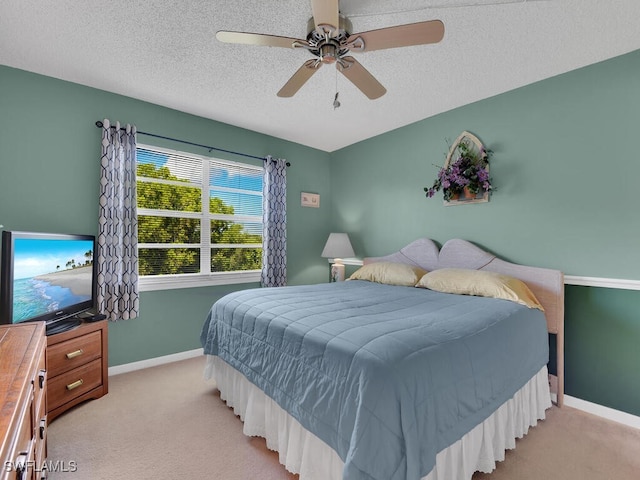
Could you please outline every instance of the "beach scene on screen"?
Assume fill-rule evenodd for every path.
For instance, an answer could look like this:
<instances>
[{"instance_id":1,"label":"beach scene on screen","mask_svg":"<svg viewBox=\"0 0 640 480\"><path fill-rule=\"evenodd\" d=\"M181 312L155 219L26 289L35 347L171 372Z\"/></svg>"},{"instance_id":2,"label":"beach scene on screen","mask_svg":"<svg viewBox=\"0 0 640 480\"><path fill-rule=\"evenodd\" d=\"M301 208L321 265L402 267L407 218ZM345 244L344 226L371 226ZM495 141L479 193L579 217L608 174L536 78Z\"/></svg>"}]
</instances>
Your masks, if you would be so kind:
<instances>
[{"instance_id":1,"label":"beach scene on screen","mask_svg":"<svg viewBox=\"0 0 640 480\"><path fill-rule=\"evenodd\" d=\"M91 300L92 294L93 242L89 240L18 239L16 239L14 246L13 322L19 322L78 303Z\"/></svg>"}]
</instances>

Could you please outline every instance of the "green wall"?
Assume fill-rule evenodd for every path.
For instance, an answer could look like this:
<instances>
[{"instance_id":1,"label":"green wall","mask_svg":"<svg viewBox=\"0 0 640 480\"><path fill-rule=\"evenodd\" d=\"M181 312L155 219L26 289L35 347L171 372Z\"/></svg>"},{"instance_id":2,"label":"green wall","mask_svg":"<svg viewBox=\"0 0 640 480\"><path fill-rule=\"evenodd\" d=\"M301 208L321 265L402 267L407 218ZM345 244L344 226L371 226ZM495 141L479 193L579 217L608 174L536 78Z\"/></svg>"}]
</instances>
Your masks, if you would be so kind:
<instances>
[{"instance_id":1,"label":"green wall","mask_svg":"<svg viewBox=\"0 0 640 480\"><path fill-rule=\"evenodd\" d=\"M386 254L421 236L428 236L442 242L454 237L466 238L512 261L561 269L572 275L640 279L640 225L638 220L635 182L640 172L640 162L633 143L640 124L640 52L635 52L433 117L329 154L286 141L110 93L0 66L0 221L7 229L96 233L100 131L93 123L103 118L136 124L138 129L259 156L268 154L289 159L293 165L288 169L288 272L291 285L327 281L327 263L318 256L329 231L349 231L358 256ZM640 362L637 346L640 342L640 292L572 286L566 288L566 390L570 395L640 416L640 377L634 371ZM142 292L140 319L109 324L111 366L199 348L200 327L212 302L228 292L251 285ZM422 189L431 183L446 154L447 146L463 129L473 132L495 151L491 171L497 190L488 204L444 207L439 197L426 200ZM321 209L300 208L300 191L316 192L322 195ZM173 148L177 145L140 136L138 141Z\"/></svg>"},{"instance_id":2,"label":"green wall","mask_svg":"<svg viewBox=\"0 0 640 480\"><path fill-rule=\"evenodd\" d=\"M640 176L640 163L635 143L640 127L640 50L631 54L534 84L421 121L334 152L331 160L332 216L334 225L352 231L360 253L373 254L383 253L419 236L430 236L440 241L459 236L474 240L512 259L561 269L571 275L640 279L640 262L637 181ZM453 141L465 129L475 134L494 152L490 171L497 189L489 204L443 207L441 194L427 200L422 188L431 185L448 149L446 141Z\"/></svg>"},{"instance_id":3,"label":"green wall","mask_svg":"<svg viewBox=\"0 0 640 480\"><path fill-rule=\"evenodd\" d=\"M350 233L358 257L388 254L419 237L430 237L441 243L451 238L466 238L510 261L564 270L565 274L640 280L640 226L636 183L640 177L640 158L635 144L640 126L640 51L635 52L540 82L435 116L334 152L331 157L332 229ZM571 286L566 288L566 392L570 395L640 416L640 348L640 292ZM490 171L497 188L489 203L443 207L441 194L427 200L422 189L432 183L451 142L465 129L477 135L494 153Z\"/></svg>"},{"instance_id":4,"label":"green wall","mask_svg":"<svg viewBox=\"0 0 640 480\"><path fill-rule=\"evenodd\" d=\"M288 159L292 165L287 171L288 237L288 277L291 284L326 282L327 263L319 256L329 232L330 211L328 206L314 209L300 207L300 191L318 192L325 199L329 197L329 154L293 143L129 98L86 87L0 66L0 222L5 229L69 233L97 233L98 192L101 131L94 122L106 118L136 125L139 130L257 156L271 155ZM141 293L139 319L109 324L109 364L113 366L199 348L200 329L210 306L217 298L230 291L256 285L246 284L223 287L184 289ZM203 150L139 135L138 142L207 154ZM252 162L243 157L219 155L232 160Z\"/></svg>"},{"instance_id":5,"label":"green wall","mask_svg":"<svg viewBox=\"0 0 640 480\"><path fill-rule=\"evenodd\" d=\"M640 364L639 346L640 342L640 291L635 291L600 288L568 286L565 294L566 320L565 330L566 340L566 392L576 397L636 415L640 415L640 376L637 369Z\"/></svg>"}]
</instances>

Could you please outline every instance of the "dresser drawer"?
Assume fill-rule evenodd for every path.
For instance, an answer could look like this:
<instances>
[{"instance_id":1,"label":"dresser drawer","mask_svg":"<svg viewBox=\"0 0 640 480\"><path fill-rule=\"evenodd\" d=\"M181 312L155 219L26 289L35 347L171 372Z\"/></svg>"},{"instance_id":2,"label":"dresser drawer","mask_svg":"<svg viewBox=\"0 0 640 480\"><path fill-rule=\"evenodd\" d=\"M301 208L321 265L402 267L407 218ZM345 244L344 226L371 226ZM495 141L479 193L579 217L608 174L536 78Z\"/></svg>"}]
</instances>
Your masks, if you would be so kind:
<instances>
[{"instance_id":1,"label":"dresser drawer","mask_svg":"<svg viewBox=\"0 0 640 480\"><path fill-rule=\"evenodd\" d=\"M46 405L47 420L50 422L71 408L87 400L99 398L108 393L108 335L107 320L93 322L84 322L75 329L47 336L46 363L48 381Z\"/></svg>"},{"instance_id":2,"label":"dresser drawer","mask_svg":"<svg viewBox=\"0 0 640 480\"><path fill-rule=\"evenodd\" d=\"M7 470L16 471L15 478L21 478L17 472L23 470L29 472L33 461L33 453L34 439L31 437L33 432L32 427L30 404L25 404L26 409L21 413L20 426L14 446L13 450L8 459L10 463L3 466L5 471ZM24 478L30 478L25 474Z\"/></svg>"},{"instance_id":3,"label":"dresser drawer","mask_svg":"<svg viewBox=\"0 0 640 480\"><path fill-rule=\"evenodd\" d=\"M99 358L65 373L49 379L47 387L47 411L49 412L62 405L102 385L102 359Z\"/></svg>"},{"instance_id":4,"label":"dresser drawer","mask_svg":"<svg viewBox=\"0 0 640 480\"><path fill-rule=\"evenodd\" d=\"M99 358L102 356L102 339L100 330L89 333L49 346L46 351L49 376L56 376Z\"/></svg>"}]
</instances>

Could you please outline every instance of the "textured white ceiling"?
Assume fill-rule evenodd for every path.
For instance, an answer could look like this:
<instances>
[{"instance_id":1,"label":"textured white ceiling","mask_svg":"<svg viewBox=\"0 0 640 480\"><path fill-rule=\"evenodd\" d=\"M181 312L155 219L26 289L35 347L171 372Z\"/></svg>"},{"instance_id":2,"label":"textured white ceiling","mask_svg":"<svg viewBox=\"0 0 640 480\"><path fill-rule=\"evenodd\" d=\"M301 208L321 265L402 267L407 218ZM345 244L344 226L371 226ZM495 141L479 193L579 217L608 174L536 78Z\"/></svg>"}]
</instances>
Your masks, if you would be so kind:
<instances>
[{"instance_id":1,"label":"textured white ceiling","mask_svg":"<svg viewBox=\"0 0 640 480\"><path fill-rule=\"evenodd\" d=\"M309 56L306 51L219 43L214 37L217 30L235 30L304 38L311 9L309 0L148 0L140 3L127 0L1 0L0 5L0 64L59 78L135 98L282 138L329 152L444 111L640 48L640 0L388 0L341 0L341 11L351 19L354 33L422 20L441 19L445 25L445 38L438 44L356 54L358 59L387 89L387 94L378 100L369 100L331 66L324 66L293 98L279 98L275 94ZM334 109L332 105L336 87L340 93L341 108Z\"/></svg>"}]
</instances>

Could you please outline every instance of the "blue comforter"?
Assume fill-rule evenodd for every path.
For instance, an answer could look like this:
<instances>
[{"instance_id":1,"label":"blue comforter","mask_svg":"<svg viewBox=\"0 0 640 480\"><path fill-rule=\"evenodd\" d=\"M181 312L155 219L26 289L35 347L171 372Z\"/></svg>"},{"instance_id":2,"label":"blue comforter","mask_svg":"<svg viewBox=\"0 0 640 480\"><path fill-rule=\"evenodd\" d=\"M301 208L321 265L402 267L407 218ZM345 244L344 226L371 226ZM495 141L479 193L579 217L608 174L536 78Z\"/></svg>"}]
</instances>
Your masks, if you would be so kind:
<instances>
[{"instance_id":1,"label":"blue comforter","mask_svg":"<svg viewBox=\"0 0 640 480\"><path fill-rule=\"evenodd\" d=\"M437 452L449 446L489 416L548 362L548 339L544 313L506 300L447 294L417 288L392 286L362 281L348 281L328 284L244 290L229 294L214 304L202 330L201 339L205 354L216 355L243 374L303 425L335 450L344 462L344 480L418 480L433 468Z\"/></svg>"}]
</instances>

